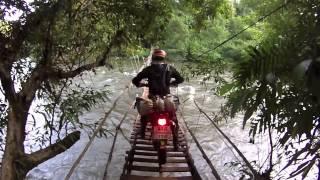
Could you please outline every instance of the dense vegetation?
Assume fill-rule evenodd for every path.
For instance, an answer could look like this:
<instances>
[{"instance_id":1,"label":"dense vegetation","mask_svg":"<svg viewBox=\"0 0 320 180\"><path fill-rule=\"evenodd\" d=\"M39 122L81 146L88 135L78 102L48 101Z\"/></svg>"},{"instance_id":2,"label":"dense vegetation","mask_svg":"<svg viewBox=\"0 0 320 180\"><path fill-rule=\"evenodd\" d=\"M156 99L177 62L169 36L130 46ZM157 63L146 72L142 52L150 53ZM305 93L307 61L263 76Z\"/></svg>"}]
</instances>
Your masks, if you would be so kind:
<instances>
[{"instance_id":1,"label":"dense vegetation","mask_svg":"<svg viewBox=\"0 0 320 180\"><path fill-rule=\"evenodd\" d=\"M119 47L135 47L142 44L149 44L159 39L157 35L163 27L170 15L169 1L82 1L64 0L36 1L6 0L0 2L0 21L1 25L0 42L0 61L1 97L1 135L2 145L5 149L2 161L2 179L10 180L17 179L23 179L28 171L42 162L64 151L75 143L80 138L80 132L72 130L80 125L77 117L84 109L88 109L98 102L107 98L107 92L98 92L92 89L86 89L79 84L75 84L72 79L83 72L99 66L107 65L108 57ZM25 151L24 143L27 137L26 130L26 125L32 123L35 127L38 120L28 120L30 107L36 99L45 100L41 107L35 109L45 117L44 130L39 136L36 142L41 145L32 149L34 152Z\"/></svg>"},{"instance_id":2,"label":"dense vegetation","mask_svg":"<svg viewBox=\"0 0 320 180\"><path fill-rule=\"evenodd\" d=\"M288 155L279 154L279 158L289 158L287 166L299 164L298 168L290 176L302 175L304 178L319 159L319 110L320 89L319 84L320 4L319 0L238 0L146 0L133 1L129 0L94 1L56 0L27 2L22 0L5 0L0 2L0 72L1 86L0 107L1 147L5 149L2 164L2 179L22 179L30 169L70 147L79 139L79 131L73 131L82 126L78 118L83 109L89 110L93 105L107 99L108 91L99 92L74 83L73 78L98 66L109 66L109 57L122 56L129 56L133 54L143 55L153 46L160 46L168 51L170 60L183 61L186 66L183 70L186 76L199 74L206 81L214 80L220 87L216 93L227 98L226 108L230 117L239 112L244 112L244 126L249 123L251 128L250 135L253 139L257 133L267 133L270 137L270 148L280 147ZM27 152L24 147L26 127L30 108L34 101L44 99L44 104L39 104L38 113L42 114L46 121L44 128L45 132L39 137L38 142L43 149L33 152ZM267 168L257 174L266 179L274 177L273 171L276 164L272 150ZM221 77L226 73L232 73L232 81L227 81ZM273 142L275 135L279 137L279 143ZM15 19L8 19L9 16L19 16ZM31 124L37 122L36 118Z\"/></svg>"},{"instance_id":3,"label":"dense vegetation","mask_svg":"<svg viewBox=\"0 0 320 180\"><path fill-rule=\"evenodd\" d=\"M248 49L248 53L238 62L234 65L234 80L229 86L231 89L228 98L228 105L230 109L231 115L242 110L245 111L244 124L250 119L251 129L251 135L254 137L256 133L262 133L273 128L279 138L280 147L284 148L289 158L289 161L286 167L294 164L299 164L298 168L291 173L289 177L293 177L300 174L302 178L306 177L311 168L317 164L319 148L319 75L319 48L320 42L319 29L319 23L320 1L288 1L283 9L269 18L264 31L267 36L260 41L257 45ZM257 4L258 13L264 13L266 7L274 8L279 5L282 1L275 1L268 4ZM269 168L272 169L275 163L271 156ZM277 158L284 158L284 154L280 154ZM252 116L254 112L258 113L254 116Z\"/></svg>"},{"instance_id":4,"label":"dense vegetation","mask_svg":"<svg viewBox=\"0 0 320 180\"><path fill-rule=\"evenodd\" d=\"M255 134L262 133L270 137L270 146L271 150L268 162L260 173L268 178L286 178L299 175L303 178L307 176L311 168L316 166L319 160L318 154L319 150L319 101L320 95L319 78L319 46L320 42L319 33L319 25L320 2L316 0L302 1L304 0L286 1L275 0L269 1L242 0L220 5L214 18L207 18L200 24L194 27L196 19L190 12L178 7L167 27L167 40L162 44L174 56L171 58L182 60L187 65L186 75L202 75L204 81L213 80L221 87L216 90L217 94L226 97L227 101L224 110L228 109L227 114L232 117L239 112L244 112L243 126L249 123L251 141L254 142ZM284 169L294 164L296 168L289 176L279 177L274 168L277 164L276 158L289 162L280 169ZM232 72L232 80L228 82L220 76Z\"/></svg>"},{"instance_id":5,"label":"dense vegetation","mask_svg":"<svg viewBox=\"0 0 320 180\"><path fill-rule=\"evenodd\" d=\"M175 17L167 26L175 32L177 28L184 33L167 33L172 36L165 43L165 47L174 49L186 62L193 63L188 67L193 75L205 75L204 80L215 80L220 86L216 93L225 96L228 102L225 106L228 111L229 116L233 117L237 112L244 112L243 126L250 123L250 134L253 143L256 133L266 133L270 138L271 149L268 166L263 168L262 174L269 178L287 178L299 175L303 178L307 176L311 168L316 166L319 159L318 155L319 149L319 89L319 62L320 28L319 24L320 2L315 0L307 1L300 0L283 2L278 0L267 1L241 0L233 3L231 7L224 6L224 10L219 13L213 20L206 20L206 24L200 29L187 27L190 19L187 13L177 12ZM273 171L277 163L276 158L288 161L287 165L280 168L284 169L291 165L296 165L296 170L286 177L278 177ZM220 75L230 71L233 75L232 81L226 82ZM278 152L285 151L285 153L276 154L276 148Z\"/></svg>"}]
</instances>

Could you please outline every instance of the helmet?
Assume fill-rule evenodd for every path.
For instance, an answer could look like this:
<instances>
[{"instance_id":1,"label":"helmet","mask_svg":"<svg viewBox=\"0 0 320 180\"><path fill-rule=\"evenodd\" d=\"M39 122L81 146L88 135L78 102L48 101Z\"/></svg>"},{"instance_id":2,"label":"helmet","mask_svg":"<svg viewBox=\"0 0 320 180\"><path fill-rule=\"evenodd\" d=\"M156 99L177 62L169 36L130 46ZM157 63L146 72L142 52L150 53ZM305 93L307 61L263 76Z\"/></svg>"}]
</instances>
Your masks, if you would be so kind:
<instances>
[{"instance_id":1,"label":"helmet","mask_svg":"<svg viewBox=\"0 0 320 180\"><path fill-rule=\"evenodd\" d=\"M167 53L163 50L159 49L155 49L153 52L152 56L155 57L160 57L165 58Z\"/></svg>"}]
</instances>

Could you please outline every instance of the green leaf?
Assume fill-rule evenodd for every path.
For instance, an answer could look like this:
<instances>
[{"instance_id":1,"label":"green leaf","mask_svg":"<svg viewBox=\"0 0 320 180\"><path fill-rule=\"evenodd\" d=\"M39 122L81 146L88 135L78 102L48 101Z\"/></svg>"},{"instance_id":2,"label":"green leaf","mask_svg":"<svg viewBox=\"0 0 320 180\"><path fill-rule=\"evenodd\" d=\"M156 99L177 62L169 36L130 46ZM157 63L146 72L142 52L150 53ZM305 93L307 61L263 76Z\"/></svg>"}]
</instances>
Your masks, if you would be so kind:
<instances>
[{"instance_id":1,"label":"green leaf","mask_svg":"<svg viewBox=\"0 0 320 180\"><path fill-rule=\"evenodd\" d=\"M245 126L245 125L247 121L252 115L256 110L256 107L254 106L250 106L252 107L249 107L246 111L244 115L243 124L242 122L242 127L244 130Z\"/></svg>"},{"instance_id":2,"label":"green leaf","mask_svg":"<svg viewBox=\"0 0 320 180\"><path fill-rule=\"evenodd\" d=\"M235 83L227 83L222 86L218 88L217 93L219 96L223 96L227 93L231 91L235 86L236 88Z\"/></svg>"}]
</instances>

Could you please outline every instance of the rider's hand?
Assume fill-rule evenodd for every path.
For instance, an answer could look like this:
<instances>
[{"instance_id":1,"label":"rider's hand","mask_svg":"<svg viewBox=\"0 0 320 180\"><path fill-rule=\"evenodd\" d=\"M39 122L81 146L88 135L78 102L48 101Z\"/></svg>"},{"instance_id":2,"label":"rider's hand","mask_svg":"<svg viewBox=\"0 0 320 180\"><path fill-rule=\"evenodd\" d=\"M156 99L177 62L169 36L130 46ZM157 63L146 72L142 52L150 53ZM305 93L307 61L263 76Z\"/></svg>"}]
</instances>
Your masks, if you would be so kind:
<instances>
[{"instance_id":1,"label":"rider's hand","mask_svg":"<svg viewBox=\"0 0 320 180\"><path fill-rule=\"evenodd\" d=\"M148 85L149 84L143 83L139 83L139 87L147 87Z\"/></svg>"},{"instance_id":2,"label":"rider's hand","mask_svg":"<svg viewBox=\"0 0 320 180\"><path fill-rule=\"evenodd\" d=\"M173 87L177 87L179 85L176 83L170 83L170 86Z\"/></svg>"}]
</instances>

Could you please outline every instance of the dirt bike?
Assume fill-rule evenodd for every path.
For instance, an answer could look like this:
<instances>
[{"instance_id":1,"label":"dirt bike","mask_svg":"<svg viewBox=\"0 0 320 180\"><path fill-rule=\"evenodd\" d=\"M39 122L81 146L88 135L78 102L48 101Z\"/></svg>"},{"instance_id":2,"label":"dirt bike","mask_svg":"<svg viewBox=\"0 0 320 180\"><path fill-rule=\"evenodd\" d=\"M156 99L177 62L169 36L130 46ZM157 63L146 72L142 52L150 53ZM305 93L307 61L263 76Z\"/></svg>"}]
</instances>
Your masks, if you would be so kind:
<instances>
[{"instance_id":1,"label":"dirt bike","mask_svg":"<svg viewBox=\"0 0 320 180\"><path fill-rule=\"evenodd\" d=\"M170 139L175 131L176 131L175 124L170 118L169 113L165 112L157 112L153 113L151 118L152 130L152 134L151 138L153 145L155 149L158 153L158 159L159 165L165 164L167 159L167 147L169 139ZM176 143L178 142L173 142Z\"/></svg>"},{"instance_id":2,"label":"dirt bike","mask_svg":"<svg viewBox=\"0 0 320 180\"><path fill-rule=\"evenodd\" d=\"M165 164L167 160L167 147L169 139L172 137L173 141L174 149L176 150L178 149L177 134L178 128L178 124L174 123L177 122L172 118L176 119L175 112L171 112L171 114L164 109L166 108L160 108L154 104L159 104L155 101L159 100L164 100L159 97L154 97L152 98L151 98L153 102L153 108L152 113L148 115L148 121L151 122L152 127L151 136L151 140L155 150L158 152L158 159L159 165ZM137 97L137 101L141 101L142 99ZM172 96L176 98L175 101L178 101L178 97L174 96Z\"/></svg>"}]
</instances>

